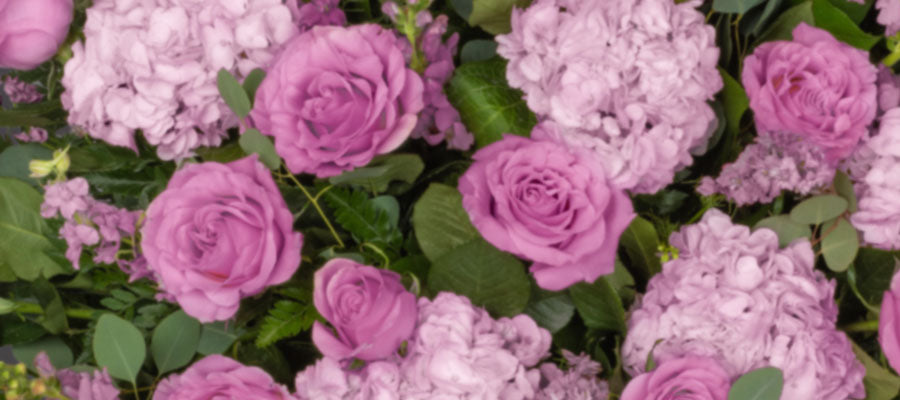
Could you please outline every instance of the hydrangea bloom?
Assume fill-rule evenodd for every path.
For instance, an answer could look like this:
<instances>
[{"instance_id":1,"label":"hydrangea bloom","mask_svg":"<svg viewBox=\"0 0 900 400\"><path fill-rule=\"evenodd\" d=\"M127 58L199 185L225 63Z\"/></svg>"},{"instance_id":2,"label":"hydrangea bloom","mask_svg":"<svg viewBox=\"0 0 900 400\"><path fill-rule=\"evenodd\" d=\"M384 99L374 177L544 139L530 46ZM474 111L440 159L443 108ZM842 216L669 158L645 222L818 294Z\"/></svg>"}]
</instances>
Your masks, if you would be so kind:
<instances>
[{"instance_id":1,"label":"hydrangea bloom","mask_svg":"<svg viewBox=\"0 0 900 400\"><path fill-rule=\"evenodd\" d=\"M851 216L851 222L862 233L865 242L882 249L900 249L900 108L895 108L888 111L882 116L878 135L874 136L856 152L864 165L854 172L851 168L851 176L857 178L855 189L858 197L858 211Z\"/></svg>"},{"instance_id":2,"label":"hydrangea bloom","mask_svg":"<svg viewBox=\"0 0 900 400\"><path fill-rule=\"evenodd\" d=\"M839 400L865 397L862 381L866 369L854 358L847 336L835 329L837 309L834 299L835 284L814 268L814 255L808 240L798 240L781 250L774 231L762 229L751 232L747 227L733 224L728 216L717 210L710 210L698 224L685 227L671 236L670 243L680 250L680 257L665 264L662 272L651 279L644 297L635 305L628 323L629 328L623 351L626 369L633 376L643 371L647 356L658 339L663 339L652 352L658 363L686 356L708 357L717 360L733 379L753 369L770 365L783 369L785 380L783 398Z\"/></svg>"},{"instance_id":3,"label":"hydrangea bloom","mask_svg":"<svg viewBox=\"0 0 900 400\"><path fill-rule=\"evenodd\" d=\"M609 391L607 383L596 379L601 370L600 364L592 360L586 355L576 355L566 350L561 350L568 365L567 371L563 371L554 363L545 363L540 366L541 376L541 389L536 395L535 400L589 399L594 400L603 400L609 398Z\"/></svg>"},{"instance_id":4,"label":"hydrangea bloom","mask_svg":"<svg viewBox=\"0 0 900 400\"><path fill-rule=\"evenodd\" d=\"M616 184L623 188L642 193L654 192L672 181L675 171L693 162L689 150L704 147L715 119L713 112L706 102L722 87L722 80L716 69L719 51L715 44L714 28L704 23L704 16L693 8L701 3L695 0L679 4L666 0L587 1L573 0L537 0L526 10L514 10L512 17L512 33L497 36L499 54L508 59L507 78L511 86L523 89L529 107L539 115L553 120L565 128L562 139L574 146L594 149L600 156Z\"/></svg>"},{"instance_id":5,"label":"hydrangea bloom","mask_svg":"<svg viewBox=\"0 0 900 400\"><path fill-rule=\"evenodd\" d=\"M885 35L890 36L895 35L900 29L900 2L893 0L876 0L875 7L880 11L877 20L878 22L886 27Z\"/></svg>"},{"instance_id":6,"label":"hydrangea bloom","mask_svg":"<svg viewBox=\"0 0 900 400\"><path fill-rule=\"evenodd\" d=\"M219 96L216 83L217 72L223 68L242 77L255 68L265 66L284 43L298 32L289 9L278 0L249 0L241 2L221 0L170 0L148 1L124 0L97 0L87 12L87 21L84 28L85 42L72 45L73 58L67 62L62 82L66 89L61 99L69 114L69 123L82 128L90 135L116 145L136 149L133 131L140 129L149 143L156 146L159 157L167 160L189 157L195 147L219 145L227 128L237 125L237 120Z\"/></svg>"},{"instance_id":7,"label":"hydrangea bloom","mask_svg":"<svg viewBox=\"0 0 900 400\"><path fill-rule=\"evenodd\" d=\"M827 162L821 149L797 135L786 133L770 133L757 137L756 142L747 146L735 162L725 165L718 178L704 177L697 191L704 195L710 195L714 193L722 193L730 200L739 205L758 203L768 203L780 195L783 190L793 191L804 195L831 183L836 169Z\"/></svg>"},{"instance_id":8,"label":"hydrangea bloom","mask_svg":"<svg viewBox=\"0 0 900 400\"><path fill-rule=\"evenodd\" d=\"M24 82L17 78L12 76L6 76L3 80L3 90L13 103L34 103L40 101L43 97L34 85Z\"/></svg>"}]
</instances>

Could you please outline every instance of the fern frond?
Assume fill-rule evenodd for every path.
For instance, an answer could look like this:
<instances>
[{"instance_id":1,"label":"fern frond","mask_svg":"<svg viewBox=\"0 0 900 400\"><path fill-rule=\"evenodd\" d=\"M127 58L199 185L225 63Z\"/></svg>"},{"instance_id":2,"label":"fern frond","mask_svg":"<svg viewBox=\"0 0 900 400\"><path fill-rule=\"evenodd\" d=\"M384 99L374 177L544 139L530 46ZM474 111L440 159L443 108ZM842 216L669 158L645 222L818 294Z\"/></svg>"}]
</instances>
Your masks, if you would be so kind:
<instances>
[{"instance_id":1,"label":"fern frond","mask_svg":"<svg viewBox=\"0 0 900 400\"><path fill-rule=\"evenodd\" d=\"M310 303L305 304L290 300L281 300L276 302L263 321L256 339L256 346L260 348L264 348L280 340L295 336L301 332L310 329L315 319L315 311L314 306Z\"/></svg>"}]
</instances>

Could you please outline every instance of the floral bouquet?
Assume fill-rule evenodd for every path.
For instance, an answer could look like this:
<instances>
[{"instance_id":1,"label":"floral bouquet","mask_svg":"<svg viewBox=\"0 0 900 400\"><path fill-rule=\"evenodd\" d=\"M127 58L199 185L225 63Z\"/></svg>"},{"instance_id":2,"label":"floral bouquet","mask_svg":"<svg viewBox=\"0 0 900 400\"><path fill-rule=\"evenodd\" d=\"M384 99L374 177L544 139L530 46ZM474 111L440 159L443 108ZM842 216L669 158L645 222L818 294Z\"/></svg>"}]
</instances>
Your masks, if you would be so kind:
<instances>
[{"instance_id":1,"label":"floral bouquet","mask_svg":"<svg viewBox=\"0 0 900 400\"><path fill-rule=\"evenodd\" d=\"M900 115L900 0L0 0L0 346L14 356L0 363L0 398L76 400L453 400L900 400Z\"/></svg>"}]
</instances>

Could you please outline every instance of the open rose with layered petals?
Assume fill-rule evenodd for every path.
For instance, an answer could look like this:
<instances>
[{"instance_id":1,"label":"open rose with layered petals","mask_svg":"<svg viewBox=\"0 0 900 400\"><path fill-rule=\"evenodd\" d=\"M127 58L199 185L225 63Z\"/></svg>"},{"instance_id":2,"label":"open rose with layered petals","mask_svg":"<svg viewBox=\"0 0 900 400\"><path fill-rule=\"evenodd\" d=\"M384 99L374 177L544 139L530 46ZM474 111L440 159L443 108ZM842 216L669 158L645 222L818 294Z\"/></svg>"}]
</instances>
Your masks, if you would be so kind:
<instances>
[{"instance_id":1,"label":"open rose with layered petals","mask_svg":"<svg viewBox=\"0 0 900 400\"><path fill-rule=\"evenodd\" d=\"M660 365L656 370L639 375L630 381L621 395L621 400L726 400L731 385L729 375L715 360L699 357L687 357L668 361Z\"/></svg>"},{"instance_id":2,"label":"open rose with layered petals","mask_svg":"<svg viewBox=\"0 0 900 400\"><path fill-rule=\"evenodd\" d=\"M889 363L896 371L900 371L900 272L892 278L890 289L884 293L879 321L879 332L878 339L883 352Z\"/></svg>"},{"instance_id":3,"label":"open rose with layered petals","mask_svg":"<svg viewBox=\"0 0 900 400\"><path fill-rule=\"evenodd\" d=\"M876 82L877 69L869 62L867 53L837 40L827 31L802 23L793 30L793 41L777 41L764 43L745 59L742 79L755 117L757 129L761 132L784 131L800 135L822 148L829 160L835 162L848 156L866 132L877 111Z\"/></svg>"},{"instance_id":4,"label":"open rose with layered petals","mask_svg":"<svg viewBox=\"0 0 900 400\"><path fill-rule=\"evenodd\" d=\"M231 399L279 400L291 400L295 399L284 386L275 382L270 375L260 368L246 366L232 359L219 355L211 355L195 363L180 375L171 375L159 384L154 393L153 400L198 400Z\"/></svg>"},{"instance_id":5,"label":"open rose with layered petals","mask_svg":"<svg viewBox=\"0 0 900 400\"><path fill-rule=\"evenodd\" d=\"M399 147L409 136L416 124L418 112L423 108L423 82L416 72L408 68L396 34L373 23L348 27L318 26L300 35L288 43L271 68L256 94L256 101L251 115L254 123L262 133L274 137L276 150L293 173L310 173L326 178L368 164L375 155L387 153Z\"/></svg>"},{"instance_id":6,"label":"open rose with layered petals","mask_svg":"<svg viewBox=\"0 0 900 400\"><path fill-rule=\"evenodd\" d=\"M530 269L540 287L550 290L561 290L581 280L591 282L599 276L613 272L615 253L621 235L635 215L630 200L625 193L611 185L603 168L592 153L569 148L559 143L507 135L502 140L481 149L473 157L475 161L458 183L463 197L463 205L475 226L486 240L501 249L534 261ZM540 138L540 126L532 135Z\"/></svg>"},{"instance_id":7,"label":"open rose with layered petals","mask_svg":"<svg viewBox=\"0 0 900 400\"><path fill-rule=\"evenodd\" d=\"M335 328L337 335L333 335L325 326L318 322L313 325L312 338L317 347L325 356L337 359L355 358L370 361L385 358L397 351L403 341L408 339L412 333L416 323L416 297L402 286L400 275L395 272L362 265L348 259L337 258L330 261L314 274L314 304L321 315Z\"/></svg>"},{"instance_id":8,"label":"open rose with layered petals","mask_svg":"<svg viewBox=\"0 0 900 400\"><path fill-rule=\"evenodd\" d=\"M289 279L299 266L302 235L293 231L293 217L269 172L254 155L228 164L211 162L189 165L174 174L165 191L152 201L147 211L141 246L152 270L166 295L174 298L188 314L203 322L229 319L237 311L241 298L257 294L268 286L282 283Z\"/></svg>"}]
</instances>

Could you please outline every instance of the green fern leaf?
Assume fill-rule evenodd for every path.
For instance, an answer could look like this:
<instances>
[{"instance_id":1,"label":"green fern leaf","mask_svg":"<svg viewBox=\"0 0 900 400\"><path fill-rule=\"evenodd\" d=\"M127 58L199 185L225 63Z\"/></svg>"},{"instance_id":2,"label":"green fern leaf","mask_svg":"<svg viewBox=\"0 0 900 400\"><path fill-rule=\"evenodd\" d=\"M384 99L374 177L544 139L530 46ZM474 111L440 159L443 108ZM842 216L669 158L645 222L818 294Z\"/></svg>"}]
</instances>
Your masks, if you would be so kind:
<instances>
[{"instance_id":1,"label":"green fern leaf","mask_svg":"<svg viewBox=\"0 0 900 400\"><path fill-rule=\"evenodd\" d=\"M309 330L315 320L316 313L314 307L310 302L305 304L289 300L281 300L276 302L263 321L256 340L256 346L260 348L265 348L278 341L287 338L295 336L302 331Z\"/></svg>"},{"instance_id":2,"label":"green fern leaf","mask_svg":"<svg viewBox=\"0 0 900 400\"><path fill-rule=\"evenodd\" d=\"M324 194L324 198L334 211L336 222L347 231L352 234L355 240L360 243L365 242L373 242L384 243L392 247L398 247L402 241L402 237L399 231L392 225L390 217L385 211L377 207L369 198L365 192L357 191L350 191L340 188L333 188Z\"/></svg>"}]
</instances>

